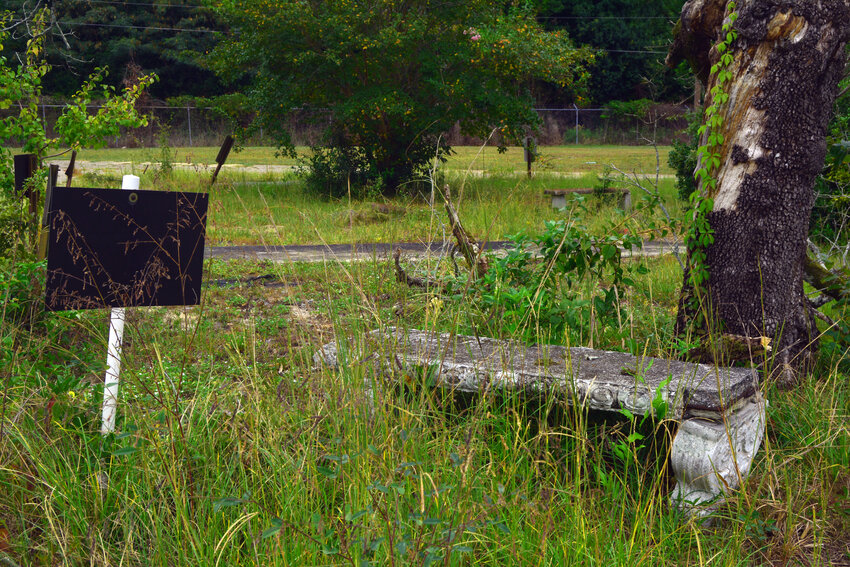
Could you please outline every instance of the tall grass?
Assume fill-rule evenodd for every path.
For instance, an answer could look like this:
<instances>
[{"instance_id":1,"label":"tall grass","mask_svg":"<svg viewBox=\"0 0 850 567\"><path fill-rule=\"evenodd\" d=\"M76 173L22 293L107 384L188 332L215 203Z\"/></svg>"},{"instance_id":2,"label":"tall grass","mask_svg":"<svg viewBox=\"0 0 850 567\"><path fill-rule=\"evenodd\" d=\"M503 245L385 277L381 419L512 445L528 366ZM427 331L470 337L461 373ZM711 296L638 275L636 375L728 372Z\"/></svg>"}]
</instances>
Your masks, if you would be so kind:
<instances>
[{"instance_id":1,"label":"tall grass","mask_svg":"<svg viewBox=\"0 0 850 567\"><path fill-rule=\"evenodd\" d=\"M118 436L101 438L98 424L105 318L94 311L51 321L76 335L75 349L56 353L49 343L17 354L12 367L14 388L7 391L2 442L2 552L21 564L379 564L423 564L433 560L453 564L752 564L798 562L827 565L844 557L849 451L847 440L848 380L833 368L791 392L770 391L768 440L744 489L723 508L711 528L683 517L667 503L672 480L666 462L668 423L644 432L660 437L651 454L633 447L625 460L611 450L633 431L631 422L603 419L552 400L532 402L512 397L456 399L426 387L426 376L408 376L402 386L378 381L356 357L364 333L382 322L421 326L433 320L425 312L429 297L396 284L386 264L278 266L213 262L209 278L271 270L286 287L208 288L204 307L133 310L124 362ZM64 391L56 388L58 376L24 376L43 355L86 363L73 371L83 380ZM348 357L339 371L313 364L312 355L320 344L336 340ZM469 306L448 304L433 324L449 329ZM671 308L663 292L652 296L658 310ZM650 262L661 270L671 262L665 259ZM660 289L647 278L641 288Z\"/></svg>"},{"instance_id":2,"label":"tall grass","mask_svg":"<svg viewBox=\"0 0 850 567\"><path fill-rule=\"evenodd\" d=\"M319 244L393 242L416 242L450 237L438 196L438 209L430 208L430 193L416 192L389 200L382 198L343 200L319 198L307 189L301 179L291 175L272 181L256 175L225 176L212 188L207 231L208 242L213 245L264 244ZM463 173L448 173L441 178L452 187L453 198L466 226L480 239L503 240L513 234L538 231L544 221L558 217L558 212L552 209L551 198L542 192L548 188L593 188L601 185L599 177L589 174L579 177L562 177L550 174L539 174L530 180L522 176L471 177ZM207 191L207 177L175 170L166 180L143 176L142 186ZM602 199L590 196L587 203L595 212L589 223L594 227L602 227L617 212ZM682 204L675 199L673 180L661 179L659 188L673 214L679 215ZM86 186L97 184L115 186L120 182L118 177L106 179L85 176L74 183ZM640 190L632 189L633 201L637 202L644 196Z\"/></svg>"},{"instance_id":3,"label":"tall grass","mask_svg":"<svg viewBox=\"0 0 850 567\"><path fill-rule=\"evenodd\" d=\"M850 560L850 445L848 433L850 385L837 360L824 360L819 373L788 393L766 385L769 404L766 442L744 487L732 496L710 525L684 517L667 502L672 480L666 456L675 423L647 423L641 431L649 441L644 448L628 441L635 423L593 414L553 399L533 400L491 394L460 399L428 387L428 376L411 372L393 382L373 374L359 355L366 332L385 325L460 331L487 318L462 292L435 310L432 293L399 285L386 258L367 262L300 264L207 261L203 305L190 308L130 309L123 363L117 436L103 437L98 433L107 325L105 312L40 313L35 319L2 320L3 392L0 444L0 559L8 564L181 565L508 565L684 565L839 564ZM212 228L218 240L288 244L313 237L326 241L368 238L416 239L440 224L421 204L397 202L411 218L386 233L359 233L347 209L338 225L331 221L341 208L354 210L365 203L320 203L293 188L223 186L213 194ZM505 235L552 215L535 182L467 178L458 206L476 235ZM650 269L625 299L630 316L619 324L650 353L669 357L674 343L670 334L682 272L673 258L644 260ZM344 361L338 370L315 362L313 354L329 341L338 343ZM273 275L273 286L222 281L262 274ZM446 273L450 265L407 264L412 271ZM300 207L305 228L286 232ZM599 217L614 218L621 214L600 204ZM35 296L3 294L4 305ZM602 347L622 347L616 337Z\"/></svg>"}]
</instances>

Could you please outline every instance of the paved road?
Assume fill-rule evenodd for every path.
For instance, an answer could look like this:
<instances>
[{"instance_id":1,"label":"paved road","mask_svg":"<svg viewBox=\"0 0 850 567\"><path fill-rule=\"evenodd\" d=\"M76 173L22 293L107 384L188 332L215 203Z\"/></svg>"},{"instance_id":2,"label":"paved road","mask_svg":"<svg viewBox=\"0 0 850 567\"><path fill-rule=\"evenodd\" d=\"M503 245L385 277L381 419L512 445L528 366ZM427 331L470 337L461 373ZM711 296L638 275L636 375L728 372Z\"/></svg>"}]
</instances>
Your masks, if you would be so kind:
<instances>
[{"instance_id":1,"label":"paved road","mask_svg":"<svg viewBox=\"0 0 850 567\"><path fill-rule=\"evenodd\" d=\"M327 245L248 246L220 246L206 247L204 258L266 260L277 262L318 262L322 261L383 260L389 259L396 247L401 249L404 258L421 258L429 256L438 256L450 250L453 242L413 243L402 243L337 244ZM627 251L626 256L656 256L672 253L674 246L673 241L653 241L644 243L643 250ZM509 250L513 243L509 241L488 242L484 249L497 252ZM683 248L680 244L680 253Z\"/></svg>"}]
</instances>

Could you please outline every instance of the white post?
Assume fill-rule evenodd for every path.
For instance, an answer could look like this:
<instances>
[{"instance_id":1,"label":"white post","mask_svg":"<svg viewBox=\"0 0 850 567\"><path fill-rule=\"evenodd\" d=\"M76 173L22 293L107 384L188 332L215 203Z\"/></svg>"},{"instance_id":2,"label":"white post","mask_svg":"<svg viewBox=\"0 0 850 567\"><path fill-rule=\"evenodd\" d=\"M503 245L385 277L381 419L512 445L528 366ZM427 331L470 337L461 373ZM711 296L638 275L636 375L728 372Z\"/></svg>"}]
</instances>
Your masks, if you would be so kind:
<instances>
[{"instance_id":1,"label":"white post","mask_svg":"<svg viewBox=\"0 0 850 567\"><path fill-rule=\"evenodd\" d=\"M123 337L125 317L125 308L113 308L111 311L108 343L107 362L107 368L104 380L104 396L102 412L102 422L101 433L105 435L114 432L117 406ZM122 190L139 190L140 178L134 175L123 175Z\"/></svg>"}]
</instances>

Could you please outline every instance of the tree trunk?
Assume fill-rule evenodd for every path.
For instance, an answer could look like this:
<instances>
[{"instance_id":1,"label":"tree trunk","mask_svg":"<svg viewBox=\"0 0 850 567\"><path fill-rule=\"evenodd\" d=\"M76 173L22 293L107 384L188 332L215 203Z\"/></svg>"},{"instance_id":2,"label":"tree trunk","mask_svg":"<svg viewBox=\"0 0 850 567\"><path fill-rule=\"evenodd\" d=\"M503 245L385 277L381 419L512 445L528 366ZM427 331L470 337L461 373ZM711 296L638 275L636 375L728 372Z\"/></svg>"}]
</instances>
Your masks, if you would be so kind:
<instances>
[{"instance_id":1,"label":"tree trunk","mask_svg":"<svg viewBox=\"0 0 850 567\"><path fill-rule=\"evenodd\" d=\"M817 329L802 285L810 214L814 200L814 182L823 165L826 150L825 135L845 63L845 46L850 34L850 0L741 0L736 4L738 39L730 46L735 61L727 68L733 76L725 88L730 100L719 109L722 120L721 168L716 172L717 190L708 196L715 202L708 218L715 240L706 250L709 279L705 290L707 319L718 323L723 334L772 339L772 347L785 381L793 380L799 370L805 368L817 346ZM684 5L667 64L686 58L706 85L706 106L710 105L717 74L709 76L709 70L721 57L713 45L719 40L727 6L725 0L690 0ZM689 302L681 300L676 328L682 332L694 321ZM682 297L690 296L686 274Z\"/></svg>"}]
</instances>

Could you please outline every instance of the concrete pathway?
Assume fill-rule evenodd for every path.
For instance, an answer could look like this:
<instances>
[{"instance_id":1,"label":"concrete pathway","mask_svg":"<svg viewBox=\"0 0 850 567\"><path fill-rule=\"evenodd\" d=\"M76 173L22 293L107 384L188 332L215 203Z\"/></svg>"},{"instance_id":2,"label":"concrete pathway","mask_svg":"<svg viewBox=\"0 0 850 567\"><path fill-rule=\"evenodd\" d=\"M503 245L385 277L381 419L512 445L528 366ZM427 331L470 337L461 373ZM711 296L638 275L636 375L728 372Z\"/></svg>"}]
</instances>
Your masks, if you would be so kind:
<instances>
[{"instance_id":1,"label":"concrete pathway","mask_svg":"<svg viewBox=\"0 0 850 567\"><path fill-rule=\"evenodd\" d=\"M265 260L279 263L288 262L355 261L372 260L385 261L390 259L394 250L400 248L404 259L434 257L449 253L454 242L408 243L333 244L329 245L245 246L214 246L205 248L205 258L261 260ZM660 240L644 242L642 250L624 251L624 256L629 257L633 256L652 257L672 253L675 245L673 241ZM497 253L504 253L512 247L512 241L496 241L486 243L485 249ZM683 253L684 247L679 243L679 254Z\"/></svg>"}]
</instances>

